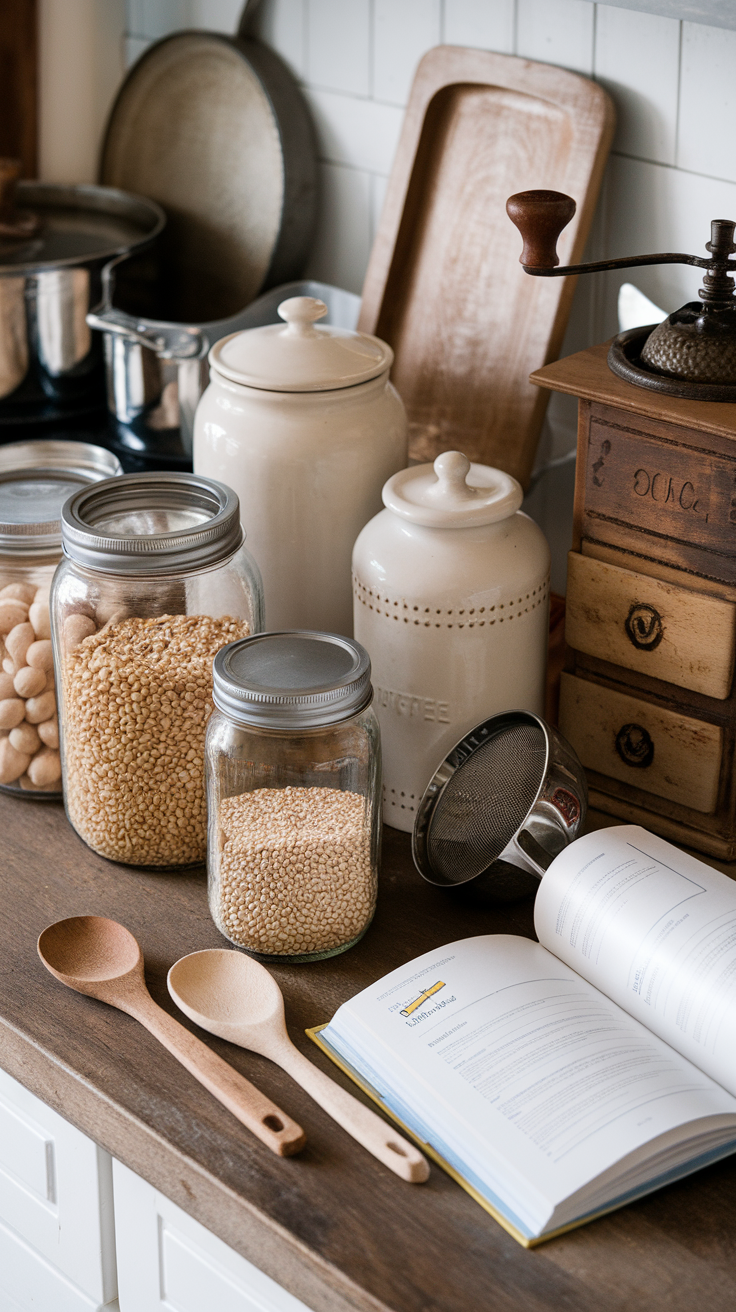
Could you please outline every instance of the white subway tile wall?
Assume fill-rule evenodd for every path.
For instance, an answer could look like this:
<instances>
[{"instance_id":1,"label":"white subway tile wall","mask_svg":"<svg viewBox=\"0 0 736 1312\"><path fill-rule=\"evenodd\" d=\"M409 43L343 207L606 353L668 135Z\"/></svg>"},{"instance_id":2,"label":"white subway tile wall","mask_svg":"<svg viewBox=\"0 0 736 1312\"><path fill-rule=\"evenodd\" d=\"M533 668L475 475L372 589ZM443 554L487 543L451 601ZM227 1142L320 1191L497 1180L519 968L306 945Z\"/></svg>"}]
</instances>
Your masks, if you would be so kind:
<instances>
[{"instance_id":1,"label":"white subway tile wall","mask_svg":"<svg viewBox=\"0 0 736 1312\"><path fill-rule=\"evenodd\" d=\"M599 258L661 250L703 251L710 217L736 216L736 32L583 0L262 0L253 17L255 32L278 52L299 78L310 105L318 133L322 187L318 232L308 274L360 292L414 71L424 51L441 42L473 46L558 64L598 79L617 103L618 129L586 257ZM696 294L698 275L681 265L580 279L563 353L568 353L616 332L616 302L619 284L631 277L651 299L669 311ZM154 39L189 25L235 32L243 0L127 0L127 46L129 63ZM549 454L558 454L573 442L572 408L561 399L553 405L546 441Z\"/></svg>"}]
</instances>

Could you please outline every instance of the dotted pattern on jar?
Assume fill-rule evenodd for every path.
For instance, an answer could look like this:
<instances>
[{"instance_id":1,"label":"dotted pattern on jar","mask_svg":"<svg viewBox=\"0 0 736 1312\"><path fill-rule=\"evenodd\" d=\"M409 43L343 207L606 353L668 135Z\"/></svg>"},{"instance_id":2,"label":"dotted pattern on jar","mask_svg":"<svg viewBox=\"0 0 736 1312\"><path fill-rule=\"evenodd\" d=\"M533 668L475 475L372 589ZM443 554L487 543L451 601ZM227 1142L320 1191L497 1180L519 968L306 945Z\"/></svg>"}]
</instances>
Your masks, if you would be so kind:
<instances>
[{"instance_id":1,"label":"dotted pattern on jar","mask_svg":"<svg viewBox=\"0 0 736 1312\"><path fill-rule=\"evenodd\" d=\"M219 648L250 633L247 623L227 617L187 616L111 619L98 633L90 616L69 615L62 630L65 725L65 799L70 820L81 837L100 855L129 864L156 866L191 864L204 860L206 848L206 804L204 784L204 739L206 722L212 709L212 662Z\"/></svg>"},{"instance_id":2,"label":"dotted pattern on jar","mask_svg":"<svg viewBox=\"0 0 736 1312\"><path fill-rule=\"evenodd\" d=\"M10 582L0 576L0 777L0 784L30 792L61 792L61 769L52 646L50 638L49 589L25 583Z\"/></svg>"},{"instance_id":3,"label":"dotted pattern on jar","mask_svg":"<svg viewBox=\"0 0 736 1312\"><path fill-rule=\"evenodd\" d=\"M375 878L371 863L365 799L358 793L327 788L291 787L282 789L264 788L222 800L218 808L219 849L211 910L217 926L232 942L262 954L298 956L335 950L358 937L369 924L375 905Z\"/></svg>"},{"instance_id":4,"label":"dotted pattern on jar","mask_svg":"<svg viewBox=\"0 0 736 1312\"><path fill-rule=\"evenodd\" d=\"M486 606L459 606L448 608L413 603L403 598L392 598L370 588L353 574L353 594L356 601L377 614L397 622L425 628L470 629L490 628L522 618L548 602L549 576L526 590L520 596L513 595L505 601Z\"/></svg>"}]
</instances>

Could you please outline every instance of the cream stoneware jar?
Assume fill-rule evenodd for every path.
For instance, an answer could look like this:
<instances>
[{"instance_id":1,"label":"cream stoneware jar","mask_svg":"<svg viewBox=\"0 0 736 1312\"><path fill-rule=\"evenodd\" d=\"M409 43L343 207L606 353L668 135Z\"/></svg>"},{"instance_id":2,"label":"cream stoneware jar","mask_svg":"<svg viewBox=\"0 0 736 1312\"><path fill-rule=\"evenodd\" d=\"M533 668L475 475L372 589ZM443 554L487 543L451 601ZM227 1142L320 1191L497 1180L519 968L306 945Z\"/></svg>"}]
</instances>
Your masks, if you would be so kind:
<instances>
[{"instance_id":1,"label":"cream stoneware jar","mask_svg":"<svg viewBox=\"0 0 736 1312\"><path fill-rule=\"evenodd\" d=\"M499 470L471 462L459 452L445 452L433 463L408 468L389 479L383 490L384 509L360 531L353 553L354 633L371 657L376 710L383 738L383 820L397 828L411 832L420 799L435 770L460 737L485 718L510 709L543 712L548 637L549 547L537 524L519 510L523 495L519 482Z\"/></svg>"},{"instance_id":2,"label":"cream stoneware jar","mask_svg":"<svg viewBox=\"0 0 736 1312\"><path fill-rule=\"evenodd\" d=\"M210 383L197 408L194 431L194 471L224 482L237 493L251 551L263 575L267 627L272 630L307 629L352 635L351 554L356 535L381 506L381 490L386 479L406 465L407 424L403 404L388 378L394 352L376 337L316 323L328 310L322 301L300 296L281 303L279 314L286 323L242 331L220 340L210 351Z\"/></svg>"}]
</instances>

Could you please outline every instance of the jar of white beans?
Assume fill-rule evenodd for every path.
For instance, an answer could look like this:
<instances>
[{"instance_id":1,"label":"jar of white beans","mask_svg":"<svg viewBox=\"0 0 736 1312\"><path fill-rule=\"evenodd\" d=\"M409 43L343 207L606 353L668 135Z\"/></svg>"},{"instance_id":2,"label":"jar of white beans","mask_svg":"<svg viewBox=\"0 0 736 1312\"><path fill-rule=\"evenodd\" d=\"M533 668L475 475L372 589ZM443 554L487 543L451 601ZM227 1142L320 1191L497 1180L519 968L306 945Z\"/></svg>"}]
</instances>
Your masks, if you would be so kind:
<instances>
[{"instance_id":1,"label":"jar of white beans","mask_svg":"<svg viewBox=\"0 0 736 1312\"><path fill-rule=\"evenodd\" d=\"M49 587L62 553L59 516L62 504L80 486L122 473L120 463L112 453L87 444L69 441L39 440L0 447L0 790L21 796L58 799L62 792L57 709L49 611Z\"/></svg>"}]
</instances>

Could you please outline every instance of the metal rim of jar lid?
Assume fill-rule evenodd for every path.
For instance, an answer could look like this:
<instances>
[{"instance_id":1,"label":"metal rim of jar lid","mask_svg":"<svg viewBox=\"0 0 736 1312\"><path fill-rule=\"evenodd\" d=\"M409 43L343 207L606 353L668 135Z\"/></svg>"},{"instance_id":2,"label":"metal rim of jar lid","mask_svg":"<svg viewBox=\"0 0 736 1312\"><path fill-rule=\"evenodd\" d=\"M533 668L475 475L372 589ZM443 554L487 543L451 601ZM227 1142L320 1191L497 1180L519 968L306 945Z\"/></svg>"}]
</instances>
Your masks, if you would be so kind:
<instances>
[{"instance_id":1,"label":"metal rim of jar lid","mask_svg":"<svg viewBox=\"0 0 736 1312\"><path fill-rule=\"evenodd\" d=\"M60 506L68 498L70 485L79 489L113 477L116 481L122 474L122 467L116 456L106 449L83 442L53 439L35 439L31 441L8 444L0 449L0 552L17 556L36 556L61 550ZM38 518L39 505L43 505L49 515ZM20 513L27 508L33 511L34 519ZM33 489L33 485L38 485L39 497Z\"/></svg>"},{"instance_id":2,"label":"metal rim of jar lid","mask_svg":"<svg viewBox=\"0 0 736 1312\"><path fill-rule=\"evenodd\" d=\"M109 479L73 494L63 505L61 515L62 547L65 554L79 564L108 573L149 576L193 571L223 562L239 548L245 536L240 523L239 499L233 490L216 480L188 473L154 471ZM191 520L182 527L156 531L156 518L169 512ZM131 517L128 532L124 531L125 517Z\"/></svg>"},{"instance_id":3,"label":"metal rim of jar lid","mask_svg":"<svg viewBox=\"0 0 736 1312\"><path fill-rule=\"evenodd\" d=\"M308 630L287 630L256 635L228 644L216 654L213 669L213 698L215 706L241 726L280 730L298 730L325 727L353 717L368 707L373 699L370 658L360 643L340 635Z\"/></svg>"}]
</instances>

